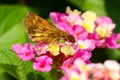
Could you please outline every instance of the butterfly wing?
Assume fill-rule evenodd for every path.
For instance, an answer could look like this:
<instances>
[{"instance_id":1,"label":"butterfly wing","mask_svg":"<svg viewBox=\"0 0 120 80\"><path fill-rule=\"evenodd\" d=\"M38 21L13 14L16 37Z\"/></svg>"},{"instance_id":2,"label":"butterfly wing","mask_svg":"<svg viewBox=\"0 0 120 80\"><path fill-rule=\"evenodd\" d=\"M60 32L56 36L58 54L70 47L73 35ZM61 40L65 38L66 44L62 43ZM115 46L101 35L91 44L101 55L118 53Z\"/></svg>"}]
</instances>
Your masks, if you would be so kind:
<instances>
[{"instance_id":1,"label":"butterfly wing","mask_svg":"<svg viewBox=\"0 0 120 80\"><path fill-rule=\"evenodd\" d=\"M50 42L54 40L56 40L62 36L66 36L67 34L64 32L56 28L55 27L54 25L50 23L46 20L35 14L36 13L29 12L27 16L25 18L24 23L26 30L26 31L29 35L32 40L36 42Z\"/></svg>"}]
</instances>

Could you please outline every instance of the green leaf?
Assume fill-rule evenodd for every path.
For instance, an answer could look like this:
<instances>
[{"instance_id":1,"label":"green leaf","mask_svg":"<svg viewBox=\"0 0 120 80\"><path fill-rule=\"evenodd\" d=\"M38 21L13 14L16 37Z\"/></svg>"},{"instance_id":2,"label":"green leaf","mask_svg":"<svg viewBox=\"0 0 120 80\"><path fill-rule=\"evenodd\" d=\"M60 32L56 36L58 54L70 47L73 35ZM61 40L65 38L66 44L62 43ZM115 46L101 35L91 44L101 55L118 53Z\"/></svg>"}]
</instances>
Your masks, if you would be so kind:
<instances>
[{"instance_id":1,"label":"green leaf","mask_svg":"<svg viewBox=\"0 0 120 80\"><path fill-rule=\"evenodd\" d=\"M26 74L32 71L32 64L29 62L23 62L18 58L16 57L15 53L10 50L11 49L7 49L3 48L5 49L0 49L0 65L1 63L0 67L2 67L5 71L6 69L6 73L7 72L16 78L22 80L26 80Z\"/></svg>"},{"instance_id":2,"label":"green leaf","mask_svg":"<svg viewBox=\"0 0 120 80\"><path fill-rule=\"evenodd\" d=\"M80 9L81 9L84 3L84 0L66 0L71 3Z\"/></svg>"},{"instance_id":3,"label":"green leaf","mask_svg":"<svg viewBox=\"0 0 120 80\"><path fill-rule=\"evenodd\" d=\"M18 43L22 43L26 42L26 36L23 23L23 20L26 15L26 13L28 10L28 8L24 6L18 5L2 5L4 6L0 6L0 67L6 72L15 78L19 80L49 80L49 78L50 80L49 73L45 73L39 72L34 71L32 66L33 63L29 61L28 62L24 62L16 56L16 54L10 49L9 49L13 44Z\"/></svg>"},{"instance_id":4,"label":"green leaf","mask_svg":"<svg viewBox=\"0 0 120 80\"><path fill-rule=\"evenodd\" d=\"M112 19L113 21L116 25L115 31L116 33L120 32L120 0L105 0L106 2L106 9L108 13L108 14Z\"/></svg>"},{"instance_id":5,"label":"green leaf","mask_svg":"<svg viewBox=\"0 0 120 80\"><path fill-rule=\"evenodd\" d=\"M7 73L1 68L0 69L0 80L16 80L16 79Z\"/></svg>"},{"instance_id":6,"label":"green leaf","mask_svg":"<svg viewBox=\"0 0 120 80\"><path fill-rule=\"evenodd\" d=\"M4 6L0 6L0 47L10 47L12 44L20 42L18 43L24 43L25 41L25 33L23 24L23 20L25 16L27 11L28 11L27 7L26 7L19 5L2 5Z\"/></svg>"},{"instance_id":7,"label":"green leaf","mask_svg":"<svg viewBox=\"0 0 120 80\"><path fill-rule=\"evenodd\" d=\"M10 49L2 48L4 49L0 49L0 67L2 68L8 73L14 77L19 80L50 80L50 78L49 73L38 72L34 71L32 66L32 62L27 61L29 62L24 62L20 59L17 57L16 58L16 54Z\"/></svg>"},{"instance_id":8,"label":"green leaf","mask_svg":"<svg viewBox=\"0 0 120 80\"><path fill-rule=\"evenodd\" d=\"M94 11L99 15L107 15L107 13L105 9L105 4L104 0L85 0L83 8L85 10L89 10Z\"/></svg>"},{"instance_id":9,"label":"green leaf","mask_svg":"<svg viewBox=\"0 0 120 80\"><path fill-rule=\"evenodd\" d=\"M106 49L106 52L109 58L111 59L118 60L119 62L120 58L120 49L116 49L112 50L114 49L109 50L111 49Z\"/></svg>"},{"instance_id":10,"label":"green leaf","mask_svg":"<svg viewBox=\"0 0 120 80\"><path fill-rule=\"evenodd\" d=\"M0 42L1 46L0 44L0 47L9 47L13 44L18 43L23 43L25 41L25 37L24 26L21 24L17 24L15 25L5 33L1 35Z\"/></svg>"}]
</instances>

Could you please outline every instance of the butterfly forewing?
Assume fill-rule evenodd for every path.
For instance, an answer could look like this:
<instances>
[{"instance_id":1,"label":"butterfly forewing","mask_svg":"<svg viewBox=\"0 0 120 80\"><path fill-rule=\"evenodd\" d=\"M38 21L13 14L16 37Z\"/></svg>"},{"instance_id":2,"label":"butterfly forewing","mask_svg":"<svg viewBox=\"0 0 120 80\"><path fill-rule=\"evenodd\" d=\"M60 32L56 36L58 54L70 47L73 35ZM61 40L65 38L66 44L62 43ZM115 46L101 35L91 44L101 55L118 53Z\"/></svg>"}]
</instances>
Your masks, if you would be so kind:
<instances>
[{"instance_id":1,"label":"butterfly forewing","mask_svg":"<svg viewBox=\"0 0 120 80\"><path fill-rule=\"evenodd\" d=\"M35 14L36 13L29 12L25 18L24 22L26 30L26 31L32 40L36 42L49 42L47 43L54 41L60 40L60 38L64 36L65 37L68 35L64 32L55 27L54 25L50 23L46 20Z\"/></svg>"}]
</instances>

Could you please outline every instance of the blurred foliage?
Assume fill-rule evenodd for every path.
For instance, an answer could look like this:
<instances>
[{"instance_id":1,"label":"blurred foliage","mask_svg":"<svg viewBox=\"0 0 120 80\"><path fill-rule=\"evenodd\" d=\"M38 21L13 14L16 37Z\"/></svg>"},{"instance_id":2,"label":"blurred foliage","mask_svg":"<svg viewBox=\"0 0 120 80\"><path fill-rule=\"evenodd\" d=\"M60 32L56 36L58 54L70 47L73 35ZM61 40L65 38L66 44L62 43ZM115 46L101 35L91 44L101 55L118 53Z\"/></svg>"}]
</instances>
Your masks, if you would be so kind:
<instances>
[{"instance_id":1,"label":"blurred foliage","mask_svg":"<svg viewBox=\"0 0 120 80\"><path fill-rule=\"evenodd\" d=\"M102 16L106 15L111 17L112 18L114 23L116 23L116 27L115 32L120 32L120 9L119 11L120 5L119 6L120 2L119 0L0 0L0 80L42 80L49 80L49 78L48 74L44 73L37 72L33 71L31 62L23 62L19 59L16 57L15 53L11 51L11 45L17 43L23 43L27 41L28 41L27 35L26 34L24 28L23 20L27 12L30 10L38 14L42 17L44 18L48 18L49 17L49 13L53 11L64 12L65 12L66 6L70 6L72 9L76 9L76 8L82 11L91 10L91 11L95 11L97 14L98 15ZM91 61L96 62L102 62L107 59L114 59L118 61L120 61L120 49L114 50L105 49L102 49L94 51Z\"/></svg>"},{"instance_id":2,"label":"blurred foliage","mask_svg":"<svg viewBox=\"0 0 120 80\"><path fill-rule=\"evenodd\" d=\"M0 51L0 66L3 70L4 68L4 71L8 73L16 79L13 80L17 79L15 80L44 80L42 79L46 80L50 80L49 75L48 77L48 73L35 72L32 67L32 62L24 62L18 58L17 59L16 55L11 49L1 48ZM5 55L2 54L3 52L4 54Z\"/></svg>"},{"instance_id":3,"label":"blurred foliage","mask_svg":"<svg viewBox=\"0 0 120 80\"><path fill-rule=\"evenodd\" d=\"M26 14L26 13L28 9L25 7L18 5L10 5L12 6L6 5L2 5L4 6L0 6L0 47L9 47L14 43L21 43L19 42L23 43L25 40L25 33L23 23L23 19Z\"/></svg>"}]
</instances>

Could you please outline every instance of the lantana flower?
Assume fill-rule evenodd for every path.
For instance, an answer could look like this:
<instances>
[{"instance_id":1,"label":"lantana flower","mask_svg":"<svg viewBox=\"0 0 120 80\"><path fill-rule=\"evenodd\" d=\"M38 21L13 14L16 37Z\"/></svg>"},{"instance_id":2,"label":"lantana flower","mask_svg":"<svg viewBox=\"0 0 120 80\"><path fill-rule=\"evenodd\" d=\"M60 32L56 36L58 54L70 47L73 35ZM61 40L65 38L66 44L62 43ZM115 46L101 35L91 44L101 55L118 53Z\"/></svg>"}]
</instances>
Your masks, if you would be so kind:
<instances>
[{"instance_id":1,"label":"lantana flower","mask_svg":"<svg viewBox=\"0 0 120 80\"><path fill-rule=\"evenodd\" d=\"M93 22L97 19L97 16L95 12L91 11L88 11L84 12L81 16L83 19L84 20L94 21Z\"/></svg>"},{"instance_id":2,"label":"lantana flower","mask_svg":"<svg viewBox=\"0 0 120 80\"><path fill-rule=\"evenodd\" d=\"M59 44L55 43L50 43L48 46L47 51L51 51L49 52L54 56L56 56L60 54L59 52L60 50Z\"/></svg>"},{"instance_id":3,"label":"lantana flower","mask_svg":"<svg viewBox=\"0 0 120 80\"><path fill-rule=\"evenodd\" d=\"M96 26L97 24L96 30L97 34L99 34L101 38L103 38L111 36L112 32L113 34L113 29L115 28L115 24L111 22L113 21L108 17L103 16L99 17L98 17L96 21Z\"/></svg>"},{"instance_id":4,"label":"lantana flower","mask_svg":"<svg viewBox=\"0 0 120 80\"><path fill-rule=\"evenodd\" d=\"M37 71L47 72L51 70L52 69L52 65L51 65L53 62L52 58L51 58L47 56L41 56L36 58L35 57L35 62L33 64L33 68Z\"/></svg>"},{"instance_id":5,"label":"lantana flower","mask_svg":"<svg viewBox=\"0 0 120 80\"><path fill-rule=\"evenodd\" d=\"M120 33L118 34L113 34L109 37L105 39L106 46L111 49L113 49L120 48L120 43L118 43L120 39Z\"/></svg>"},{"instance_id":6,"label":"lantana flower","mask_svg":"<svg viewBox=\"0 0 120 80\"><path fill-rule=\"evenodd\" d=\"M17 56L23 60L23 61L27 61L32 59L33 57L34 59L35 51L33 48L32 44L28 43L27 43L23 46L20 44L13 45L12 48L17 54Z\"/></svg>"},{"instance_id":7,"label":"lantana flower","mask_svg":"<svg viewBox=\"0 0 120 80\"><path fill-rule=\"evenodd\" d=\"M47 47L46 43L39 43L35 45L35 49L38 56L43 55L41 54L46 54L46 51L48 50L46 50L48 46Z\"/></svg>"},{"instance_id":8,"label":"lantana flower","mask_svg":"<svg viewBox=\"0 0 120 80\"><path fill-rule=\"evenodd\" d=\"M63 44L61 44L60 48L60 52L64 54L65 56L69 56L69 55L73 56L75 53L75 49L74 51L73 44L71 42L67 42L67 41Z\"/></svg>"},{"instance_id":9,"label":"lantana flower","mask_svg":"<svg viewBox=\"0 0 120 80\"><path fill-rule=\"evenodd\" d=\"M87 64L79 58L76 59L76 61L75 59L71 65L72 66L71 69L67 69L66 66L64 66L62 67L63 71L65 74L61 79L62 80L75 80L73 79L78 80L102 80L100 79L105 80L119 80L120 78L120 64L115 61L111 61L109 60L104 62L104 64L100 63L95 63ZM112 66L115 65L114 67Z\"/></svg>"},{"instance_id":10,"label":"lantana flower","mask_svg":"<svg viewBox=\"0 0 120 80\"><path fill-rule=\"evenodd\" d=\"M59 28L59 29L64 31L68 33L69 35L73 34L72 27L72 26L67 20L68 15L67 17L67 15L63 13L51 12L50 15L50 17L53 21L57 28Z\"/></svg>"},{"instance_id":11,"label":"lantana flower","mask_svg":"<svg viewBox=\"0 0 120 80\"><path fill-rule=\"evenodd\" d=\"M86 39L88 35L88 32L81 26L75 25L74 27L73 25L73 29L72 27L74 34L72 35L75 39L75 41L82 40Z\"/></svg>"},{"instance_id":12,"label":"lantana flower","mask_svg":"<svg viewBox=\"0 0 120 80\"><path fill-rule=\"evenodd\" d=\"M74 47L76 47L78 49L91 51L94 50L95 46L95 41L93 40L87 39L85 40L79 40L75 43Z\"/></svg>"}]
</instances>

